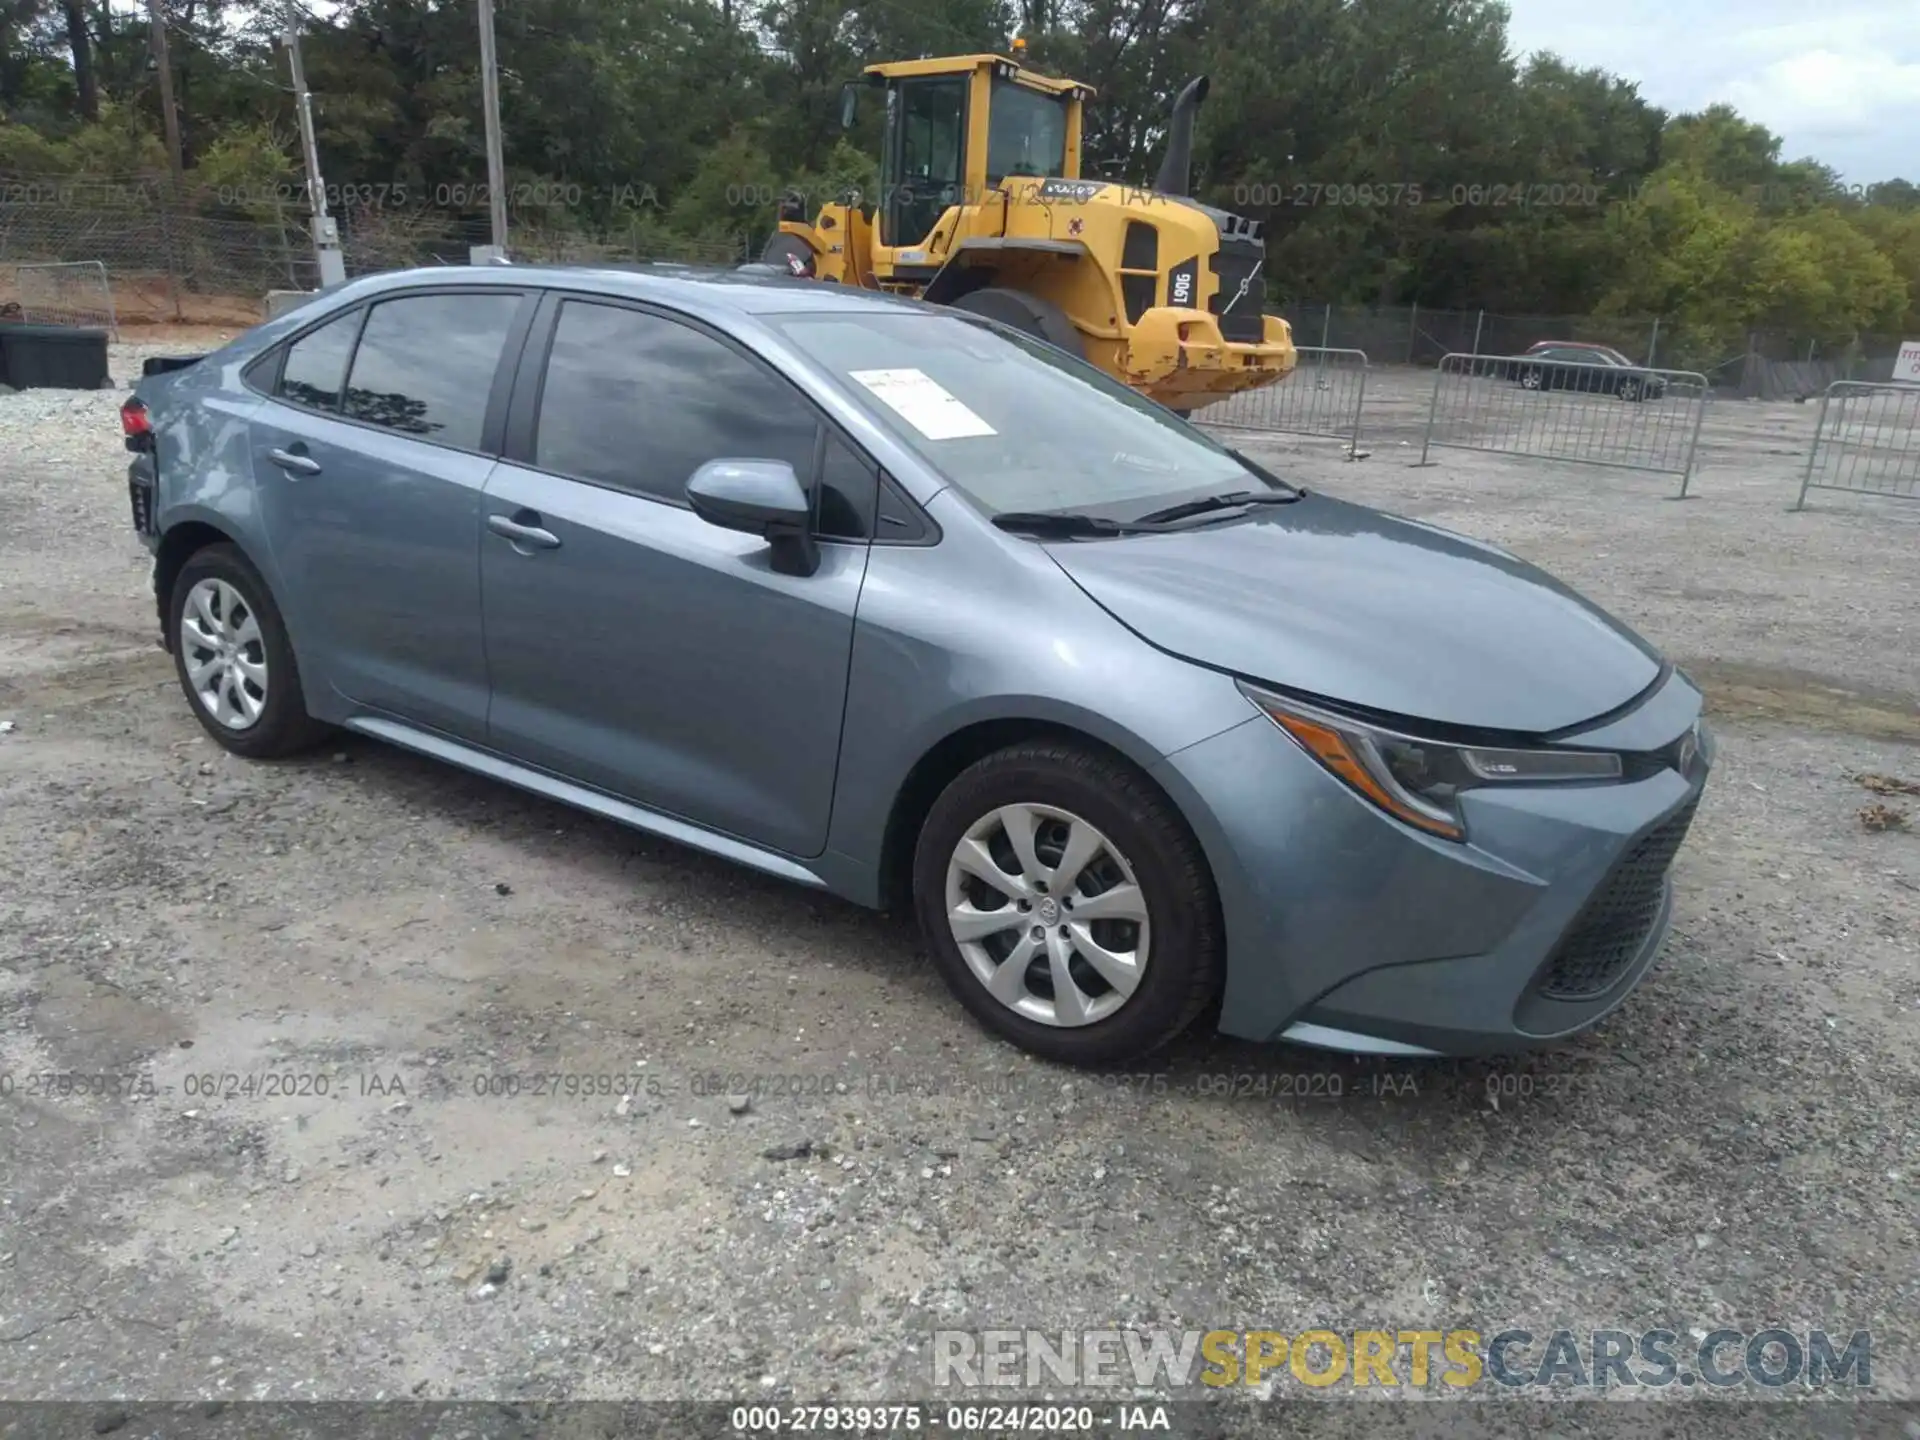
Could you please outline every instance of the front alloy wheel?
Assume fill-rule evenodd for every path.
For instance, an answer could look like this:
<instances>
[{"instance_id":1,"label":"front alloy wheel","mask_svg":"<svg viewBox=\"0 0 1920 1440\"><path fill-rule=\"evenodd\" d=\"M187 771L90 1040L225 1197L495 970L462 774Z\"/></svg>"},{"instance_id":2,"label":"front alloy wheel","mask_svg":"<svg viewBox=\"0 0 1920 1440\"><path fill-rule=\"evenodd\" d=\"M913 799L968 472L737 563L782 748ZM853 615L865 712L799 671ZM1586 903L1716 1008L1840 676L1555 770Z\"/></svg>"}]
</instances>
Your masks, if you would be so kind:
<instances>
[{"instance_id":1,"label":"front alloy wheel","mask_svg":"<svg viewBox=\"0 0 1920 1440\"><path fill-rule=\"evenodd\" d=\"M1218 997L1224 964L1224 933L1218 897L1201 848L1181 814L1147 775L1116 754L1062 735L1029 740L988 755L955 776L935 801L920 828L913 860L913 896L925 942L950 989L983 1026L1038 1056L1073 1064L1100 1065L1136 1059L1177 1036Z\"/></svg>"},{"instance_id":2,"label":"front alloy wheel","mask_svg":"<svg viewBox=\"0 0 1920 1440\"><path fill-rule=\"evenodd\" d=\"M1150 957L1151 927L1144 897L1129 861L1103 832L1086 820L1058 807L1016 803L995 809L970 828L953 852L946 879L947 917L952 936L969 969L997 1002L1040 1024L1066 1027L1092 1024L1112 1016L1137 990Z\"/></svg>"}]
</instances>

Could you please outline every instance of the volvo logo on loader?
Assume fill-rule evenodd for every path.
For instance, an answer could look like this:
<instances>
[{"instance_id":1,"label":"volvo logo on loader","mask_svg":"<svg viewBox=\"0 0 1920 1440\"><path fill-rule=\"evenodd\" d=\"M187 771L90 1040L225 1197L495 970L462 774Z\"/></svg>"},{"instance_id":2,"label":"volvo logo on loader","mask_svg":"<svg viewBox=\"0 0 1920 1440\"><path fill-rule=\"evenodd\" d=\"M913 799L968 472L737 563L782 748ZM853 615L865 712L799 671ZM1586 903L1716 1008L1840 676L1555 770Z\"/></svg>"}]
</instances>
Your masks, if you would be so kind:
<instances>
[{"instance_id":1,"label":"volvo logo on loader","mask_svg":"<svg viewBox=\"0 0 1920 1440\"><path fill-rule=\"evenodd\" d=\"M761 258L783 270L952 306L1018 329L1078 356L1173 410L1186 411L1238 391L1276 382L1293 370L1297 358L1286 321L1264 314L1259 226L1190 198L1193 121L1209 84L1202 76L1182 89L1169 117L1166 153L1150 188L1082 177L1083 114L1092 89L1076 81L1043 75L999 54L876 63L842 93L841 120L852 124L863 88L883 89L886 97L878 202L824 206L814 221L787 209Z\"/></svg>"},{"instance_id":2,"label":"volvo logo on loader","mask_svg":"<svg viewBox=\"0 0 1920 1440\"><path fill-rule=\"evenodd\" d=\"M1255 265L1242 280L1232 300L1223 307L1223 311L1235 309L1247 294L1252 281L1260 273L1263 261Z\"/></svg>"},{"instance_id":3,"label":"volvo logo on loader","mask_svg":"<svg viewBox=\"0 0 1920 1440\"><path fill-rule=\"evenodd\" d=\"M1059 179L1048 179L1039 187L1038 194L1041 199L1083 202L1093 198L1107 187L1101 182Z\"/></svg>"}]
</instances>

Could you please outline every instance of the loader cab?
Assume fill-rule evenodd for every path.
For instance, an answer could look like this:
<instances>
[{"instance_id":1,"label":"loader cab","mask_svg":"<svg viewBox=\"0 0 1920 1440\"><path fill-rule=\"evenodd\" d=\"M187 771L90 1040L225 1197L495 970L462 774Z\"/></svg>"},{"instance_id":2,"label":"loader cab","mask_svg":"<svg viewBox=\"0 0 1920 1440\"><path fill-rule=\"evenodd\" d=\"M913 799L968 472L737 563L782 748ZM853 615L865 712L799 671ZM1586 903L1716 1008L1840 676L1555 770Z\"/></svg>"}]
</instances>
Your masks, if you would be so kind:
<instances>
[{"instance_id":1,"label":"loader cab","mask_svg":"<svg viewBox=\"0 0 1920 1440\"><path fill-rule=\"evenodd\" d=\"M877 64L864 71L866 85L883 90L886 104L881 163L881 193L877 208L878 246L908 270L935 262L929 250L943 250L960 236L950 232L935 240L936 226L951 207L966 206L972 215L1005 179L1022 176L1073 178L1079 177L1083 106L1092 91L1078 83L1041 76L998 54ZM854 97L851 89L843 106L843 120L850 122Z\"/></svg>"}]
</instances>

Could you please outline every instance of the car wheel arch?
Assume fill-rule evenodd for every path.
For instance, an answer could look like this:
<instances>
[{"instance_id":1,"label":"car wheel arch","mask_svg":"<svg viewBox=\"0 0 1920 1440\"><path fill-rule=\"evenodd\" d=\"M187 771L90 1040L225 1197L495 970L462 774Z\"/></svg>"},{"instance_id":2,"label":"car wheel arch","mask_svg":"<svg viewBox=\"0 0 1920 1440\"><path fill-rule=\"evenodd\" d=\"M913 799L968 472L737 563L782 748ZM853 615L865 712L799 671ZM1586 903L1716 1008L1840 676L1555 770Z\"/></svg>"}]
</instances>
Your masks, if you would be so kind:
<instances>
[{"instance_id":1,"label":"car wheel arch","mask_svg":"<svg viewBox=\"0 0 1920 1440\"><path fill-rule=\"evenodd\" d=\"M155 554L154 589L163 632L163 642L170 650L175 638L172 633L171 594L180 571L196 553L214 544L231 544L254 569L280 612L291 643L302 628L265 538L249 530L224 513L197 507L183 512L175 511L163 530Z\"/></svg>"},{"instance_id":2,"label":"car wheel arch","mask_svg":"<svg viewBox=\"0 0 1920 1440\"><path fill-rule=\"evenodd\" d=\"M154 592L163 630L163 641L170 653L175 642L171 597L177 577L193 555L214 544L231 544L246 554L246 547L237 536L205 520L196 518L180 521L167 528L155 553Z\"/></svg>"},{"instance_id":3,"label":"car wheel arch","mask_svg":"<svg viewBox=\"0 0 1920 1440\"><path fill-rule=\"evenodd\" d=\"M1156 777L1156 759L1145 746L1125 744L1069 721L1026 715L977 719L953 729L923 751L895 789L881 838L876 866L879 909L900 914L911 908L913 860L919 834L937 798L958 775L982 758L1012 746L1040 741L1066 742L1106 754L1134 768L1146 783L1158 790L1191 830L1194 826L1183 805Z\"/></svg>"}]
</instances>

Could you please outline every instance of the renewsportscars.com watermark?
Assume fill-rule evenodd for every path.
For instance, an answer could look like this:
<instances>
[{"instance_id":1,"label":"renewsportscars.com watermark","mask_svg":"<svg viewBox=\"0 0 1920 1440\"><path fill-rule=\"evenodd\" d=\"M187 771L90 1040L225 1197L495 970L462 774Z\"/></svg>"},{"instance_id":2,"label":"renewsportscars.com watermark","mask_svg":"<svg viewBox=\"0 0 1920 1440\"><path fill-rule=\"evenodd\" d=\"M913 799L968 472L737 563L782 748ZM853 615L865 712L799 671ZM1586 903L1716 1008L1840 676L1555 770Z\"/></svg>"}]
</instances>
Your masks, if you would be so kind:
<instances>
[{"instance_id":1,"label":"renewsportscars.com watermark","mask_svg":"<svg viewBox=\"0 0 1920 1440\"><path fill-rule=\"evenodd\" d=\"M934 1331L931 1351L934 1386L964 1389L1068 1387L1152 1390L1252 1387L1273 1391L1287 1386L1456 1391L1493 1386L1534 1390L1690 1387L1834 1390L1871 1388L1871 1333L1853 1330L1842 1341L1823 1329L1589 1331L1354 1329L1173 1331L1150 1329L1059 1331L1002 1329Z\"/></svg>"}]
</instances>

